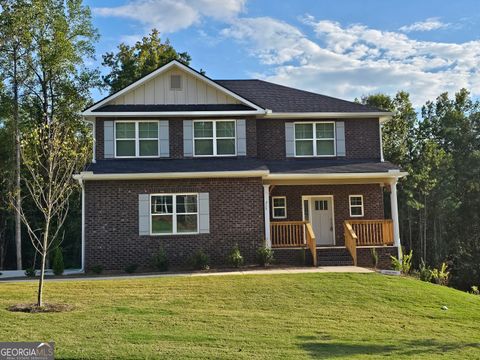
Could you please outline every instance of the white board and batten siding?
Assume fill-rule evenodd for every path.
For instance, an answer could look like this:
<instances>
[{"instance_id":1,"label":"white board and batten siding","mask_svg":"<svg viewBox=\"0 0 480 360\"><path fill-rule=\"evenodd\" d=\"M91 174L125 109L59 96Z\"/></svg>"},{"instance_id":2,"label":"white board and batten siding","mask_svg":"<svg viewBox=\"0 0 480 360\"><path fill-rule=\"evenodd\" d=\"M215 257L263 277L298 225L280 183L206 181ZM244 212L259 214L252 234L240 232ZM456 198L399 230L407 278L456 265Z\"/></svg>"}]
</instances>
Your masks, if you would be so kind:
<instances>
[{"instance_id":1,"label":"white board and batten siding","mask_svg":"<svg viewBox=\"0 0 480 360\"><path fill-rule=\"evenodd\" d=\"M237 104L241 102L203 81L179 69L172 69L162 73L128 92L112 100L106 105L151 105L174 104L182 105L189 104ZM174 90L170 88L170 79L171 75L181 75L181 89Z\"/></svg>"}]
</instances>

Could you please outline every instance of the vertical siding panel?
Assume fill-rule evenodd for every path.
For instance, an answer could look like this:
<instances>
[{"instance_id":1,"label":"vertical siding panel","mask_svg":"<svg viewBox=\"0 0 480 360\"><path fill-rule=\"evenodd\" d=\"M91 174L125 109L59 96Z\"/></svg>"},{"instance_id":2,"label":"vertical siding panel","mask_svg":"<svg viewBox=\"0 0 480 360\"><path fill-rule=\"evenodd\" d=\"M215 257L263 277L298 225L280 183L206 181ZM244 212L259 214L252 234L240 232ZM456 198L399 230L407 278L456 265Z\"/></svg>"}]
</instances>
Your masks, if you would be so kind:
<instances>
[{"instance_id":1,"label":"vertical siding panel","mask_svg":"<svg viewBox=\"0 0 480 360\"><path fill-rule=\"evenodd\" d=\"M225 104L227 103L226 96L222 91L221 93L218 89L216 92L217 94L217 104Z\"/></svg>"},{"instance_id":2,"label":"vertical siding panel","mask_svg":"<svg viewBox=\"0 0 480 360\"><path fill-rule=\"evenodd\" d=\"M149 80L145 85L145 104L154 104L155 102L155 85L154 80Z\"/></svg>"},{"instance_id":3,"label":"vertical siding panel","mask_svg":"<svg viewBox=\"0 0 480 360\"><path fill-rule=\"evenodd\" d=\"M216 90L210 86L207 86L207 104L215 104L217 101L216 94Z\"/></svg>"},{"instance_id":4,"label":"vertical siding panel","mask_svg":"<svg viewBox=\"0 0 480 360\"><path fill-rule=\"evenodd\" d=\"M145 104L145 85L142 85L140 86L134 90L135 98L135 104Z\"/></svg>"},{"instance_id":5,"label":"vertical siding panel","mask_svg":"<svg viewBox=\"0 0 480 360\"><path fill-rule=\"evenodd\" d=\"M164 85L166 97L166 104L175 104L175 91L170 90L170 76L172 75L173 71L168 71L164 76Z\"/></svg>"},{"instance_id":6,"label":"vertical siding panel","mask_svg":"<svg viewBox=\"0 0 480 360\"><path fill-rule=\"evenodd\" d=\"M188 76L186 77L187 85L187 104L197 104L197 93L196 80L197 79L192 76Z\"/></svg>"},{"instance_id":7,"label":"vertical siding panel","mask_svg":"<svg viewBox=\"0 0 480 360\"><path fill-rule=\"evenodd\" d=\"M155 80L155 104L165 104L165 95L164 80L164 76L158 76Z\"/></svg>"},{"instance_id":8,"label":"vertical siding panel","mask_svg":"<svg viewBox=\"0 0 480 360\"><path fill-rule=\"evenodd\" d=\"M197 79L196 81L197 97L197 103L200 104L205 104L207 103L207 99L206 90L207 87L205 83Z\"/></svg>"},{"instance_id":9,"label":"vertical siding panel","mask_svg":"<svg viewBox=\"0 0 480 360\"><path fill-rule=\"evenodd\" d=\"M125 94L125 104L135 104L135 95L134 91L131 91Z\"/></svg>"}]
</instances>

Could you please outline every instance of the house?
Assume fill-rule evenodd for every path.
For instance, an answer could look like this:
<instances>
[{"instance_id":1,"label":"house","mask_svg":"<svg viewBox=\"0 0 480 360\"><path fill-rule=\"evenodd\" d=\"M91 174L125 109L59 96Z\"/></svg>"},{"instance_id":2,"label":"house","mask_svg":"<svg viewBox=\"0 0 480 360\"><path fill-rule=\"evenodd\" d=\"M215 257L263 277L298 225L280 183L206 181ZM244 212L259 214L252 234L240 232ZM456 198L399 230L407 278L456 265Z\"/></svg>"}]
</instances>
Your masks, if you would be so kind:
<instances>
[{"instance_id":1,"label":"house","mask_svg":"<svg viewBox=\"0 0 480 360\"><path fill-rule=\"evenodd\" d=\"M263 245L272 248L277 262L295 264L300 258L313 265L372 265L371 248L376 248L381 266L389 267L391 255L397 256L400 245L396 185L399 178L407 174L382 158L381 123L390 118L390 113L355 103L258 80L213 80L177 61L171 61L136 82L96 103L83 112L85 119L93 123L95 143L92 163L75 178L82 184L82 269L87 270L101 264L105 269L120 270L131 264L149 267L154 254L161 248L165 250L172 266L185 266L193 254L201 249L209 255L213 264L223 264L236 243L248 264L255 262L256 250ZM384 194L390 192L392 219L385 219Z\"/></svg>"}]
</instances>

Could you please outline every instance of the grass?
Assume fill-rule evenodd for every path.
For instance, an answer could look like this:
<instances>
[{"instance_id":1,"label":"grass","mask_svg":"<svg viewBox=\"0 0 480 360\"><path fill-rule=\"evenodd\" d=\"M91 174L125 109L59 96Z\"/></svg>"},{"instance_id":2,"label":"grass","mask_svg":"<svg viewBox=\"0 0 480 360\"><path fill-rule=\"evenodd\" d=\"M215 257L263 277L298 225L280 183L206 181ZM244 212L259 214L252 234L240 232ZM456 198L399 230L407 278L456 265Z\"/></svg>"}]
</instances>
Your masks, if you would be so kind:
<instances>
[{"instance_id":1,"label":"grass","mask_svg":"<svg viewBox=\"0 0 480 360\"><path fill-rule=\"evenodd\" d=\"M148 358L283 359L334 358L374 359L391 356L395 359L438 359L480 359L480 297L412 279L369 274L317 274L260 275L133 279L100 281L50 282L46 283L46 301L67 303L76 306L73 312L28 314L10 312L5 309L12 304L34 301L36 283L0 283L0 341L55 341L57 358L114 358L119 359ZM440 310L445 304L450 310Z\"/></svg>"}]
</instances>

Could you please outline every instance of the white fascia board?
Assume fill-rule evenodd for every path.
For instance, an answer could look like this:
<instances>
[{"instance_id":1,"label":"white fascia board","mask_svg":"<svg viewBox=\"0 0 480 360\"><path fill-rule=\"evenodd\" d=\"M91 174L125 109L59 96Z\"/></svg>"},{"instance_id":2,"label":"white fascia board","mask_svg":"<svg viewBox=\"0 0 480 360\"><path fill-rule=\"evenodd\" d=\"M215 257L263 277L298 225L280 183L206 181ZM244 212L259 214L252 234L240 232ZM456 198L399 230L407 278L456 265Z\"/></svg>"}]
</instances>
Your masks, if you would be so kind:
<instances>
[{"instance_id":1,"label":"white fascia board","mask_svg":"<svg viewBox=\"0 0 480 360\"><path fill-rule=\"evenodd\" d=\"M92 110L96 109L115 99L129 91L134 89L158 75L166 71L175 66L187 72L196 78L201 80L245 104L259 111L264 109L233 92L211 80L207 77L198 73L176 60L174 60L163 66L119 91L109 96L85 110L81 115L91 115Z\"/></svg>"},{"instance_id":2,"label":"white fascia board","mask_svg":"<svg viewBox=\"0 0 480 360\"><path fill-rule=\"evenodd\" d=\"M390 119L393 115L393 113L385 112L344 112L340 113L336 112L299 112L291 113L271 112L267 111L263 118L295 119L298 118L373 118L371 117L379 118L382 122Z\"/></svg>"},{"instance_id":3,"label":"white fascia board","mask_svg":"<svg viewBox=\"0 0 480 360\"><path fill-rule=\"evenodd\" d=\"M95 174L92 172L82 172L79 174L74 175L74 179L79 181L98 180L131 180L154 179L171 179L194 178L235 178L258 177L266 177L270 172L266 170L254 170L252 171L223 171L201 172L154 173L108 174Z\"/></svg>"},{"instance_id":4,"label":"white fascia board","mask_svg":"<svg viewBox=\"0 0 480 360\"><path fill-rule=\"evenodd\" d=\"M268 180L322 180L359 179L384 178L400 178L405 176L409 173L405 172L395 171L387 171L389 172L367 173L340 173L318 174L303 174L299 173L295 174L283 173L270 174L263 179Z\"/></svg>"},{"instance_id":5,"label":"white fascia board","mask_svg":"<svg viewBox=\"0 0 480 360\"><path fill-rule=\"evenodd\" d=\"M211 116L239 116L260 115L265 113L265 110L257 110L253 111L200 111L178 112L95 112L87 111L82 114L85 116L110 117L175 117L196 116L200 117Z\"/></svg>"}]
</instances>

